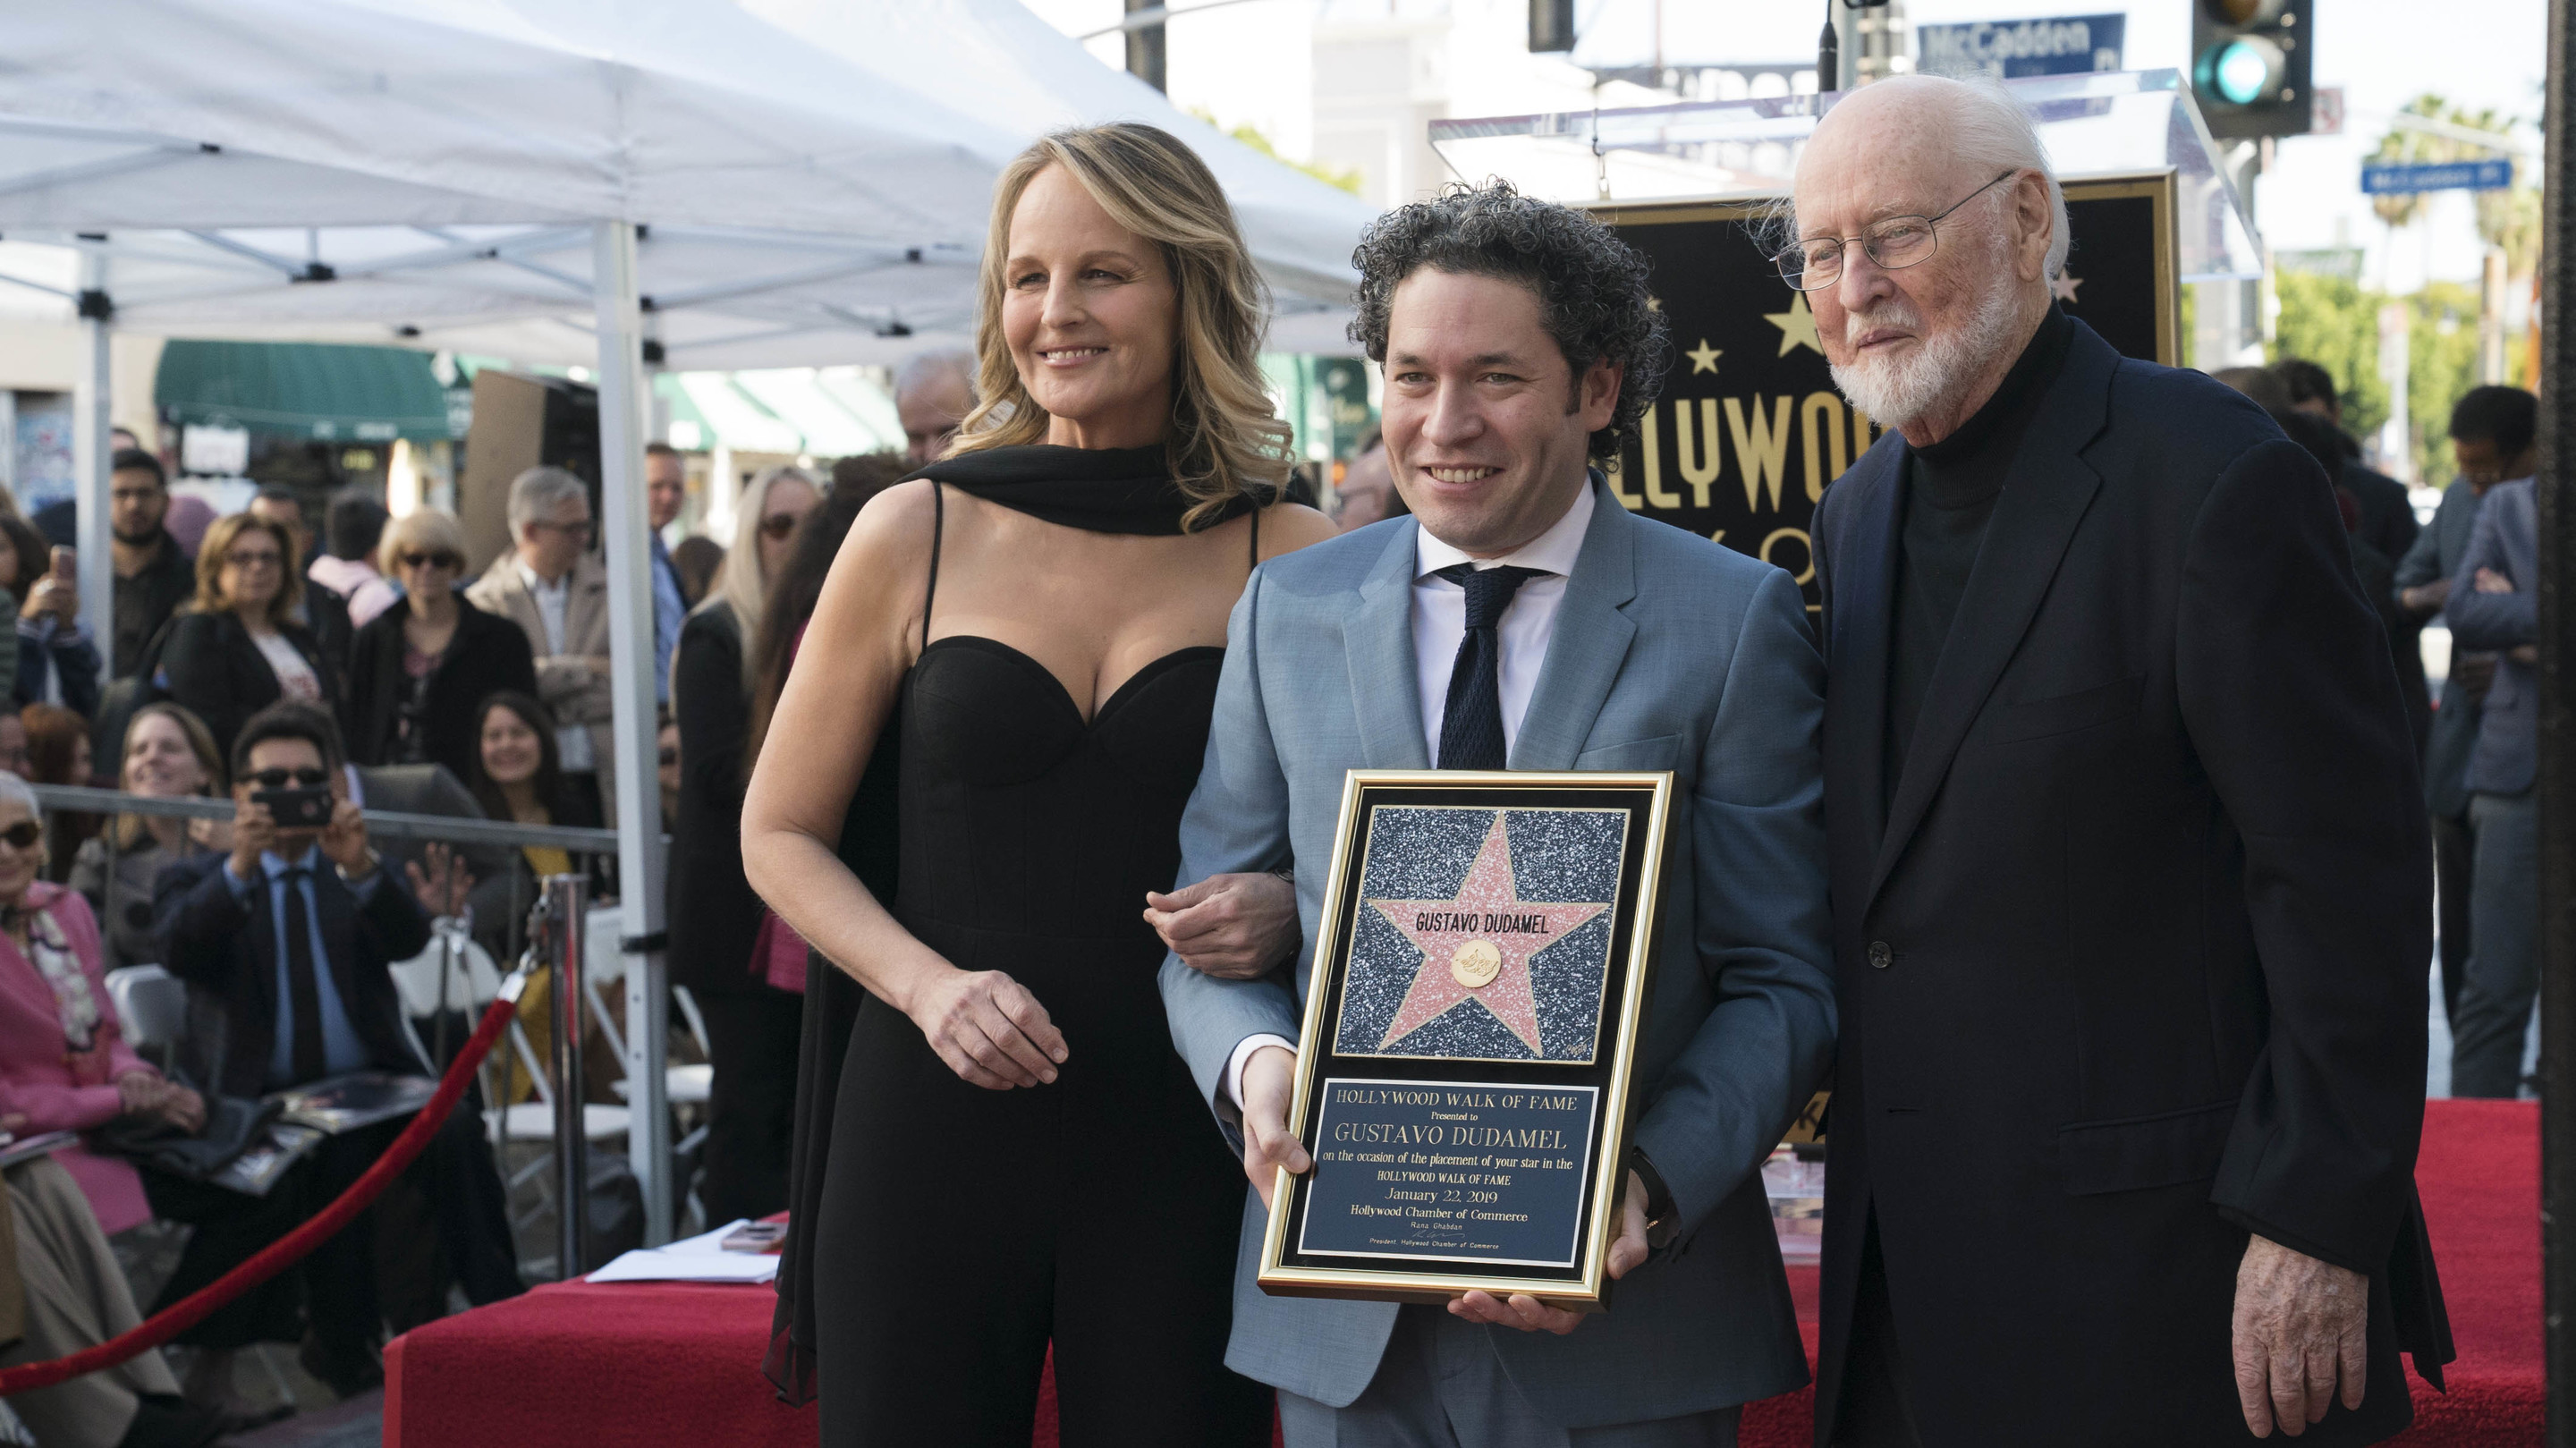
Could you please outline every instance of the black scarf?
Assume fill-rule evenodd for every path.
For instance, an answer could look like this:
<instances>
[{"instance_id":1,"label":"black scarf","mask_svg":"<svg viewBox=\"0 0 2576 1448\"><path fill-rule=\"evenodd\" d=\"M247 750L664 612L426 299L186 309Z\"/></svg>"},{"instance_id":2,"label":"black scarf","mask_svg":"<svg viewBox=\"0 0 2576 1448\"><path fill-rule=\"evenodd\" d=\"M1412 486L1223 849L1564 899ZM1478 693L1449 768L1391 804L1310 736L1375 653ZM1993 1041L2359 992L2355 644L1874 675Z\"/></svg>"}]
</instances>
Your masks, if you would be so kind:
<instances>
[{"instance_id":1,"label":"black scarf","mask_svg":"<svg viewBox=\"0 0 2576 1448\"><path fill-rule=\"evenodd\" d=\"M1050 523L1103 533L1137 535L1178 535L1185 531L1182 519L1197 504L1176 485L1167 448L1159 443L1137 448L1086 449L1044 444L1007 446L960 453L930 464L909 476L930 479ZM1276 499L1240 493L1226 501L1201 527L1227 521Z\"/></svg>"}]
</instances>

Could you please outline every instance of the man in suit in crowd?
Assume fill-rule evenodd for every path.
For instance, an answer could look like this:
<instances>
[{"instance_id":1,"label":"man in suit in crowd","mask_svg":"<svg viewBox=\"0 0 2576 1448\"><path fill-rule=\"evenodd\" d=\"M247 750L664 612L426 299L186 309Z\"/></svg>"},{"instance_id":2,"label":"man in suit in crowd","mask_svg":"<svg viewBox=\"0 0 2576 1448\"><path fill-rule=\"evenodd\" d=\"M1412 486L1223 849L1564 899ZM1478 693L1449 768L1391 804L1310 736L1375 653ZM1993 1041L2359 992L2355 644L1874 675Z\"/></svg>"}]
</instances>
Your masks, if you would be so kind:
<instances>
[{"instance_id":1,"label":"man in suit in crowd","mask_svg":"<svg viewBox=\"0 0 2576 1448\"><path fill-rule=\"evenodd\" d=\"M2494 655L2492 684L2479 709L2474 747L2461 774L2471 838L2470 951L2453 1020L2452 1094L2467 1097L2514 1097L2521 1086L2525 1035L2538 979L2538 839L2535 791L2539 700L2536 639L2537 566L2535 399L2519 389L2492 386L2474 389L2459 403L2475 432L2480 415L2492 415L2497 436L2485 448L2455 443L2465 482L2487 481L2468 543L2450 578L2444 602L2456 647Z\"/></svg>"},{"instance_id":2,"label":"man in suit in crowd","mask_svg":"<svg viewBox=\"0 0 2576 1448\"><path fill-rule=\"evenodd\" d=\"M1642 1100L1609 1269L1620 1285L1612 1311L1581 1318L1523 1295L1466 1294L1444 1307L1267 1296L1254 1282L1273 1169L1311 1165L1285 1123L1310 949L1287 971L1208 973L1177 952L1162 968L1162 989L1175 1040L1248 1172L1229 1365L1277 1388L1288 1444L1699 1448L1733 1443L1741 1403L1795 1388L1807 1375L1758 1169L1822 1077L1833 1039L1816 740L1821 676L1798 588L1788 574L1622 509L1590 465L1614 459L1657 389L1669 348L1640 257L1588 216L1494 185L1393 211L1362 240L1358 341L1387 368L1385 435L1394 480L1413 513L1264 563L1234 613L1205 765L1182 825L1182 881L1229 887L1250 873L1293 865L1297 929L1314 941L1346 769L1674 770L1676 787L1660 951L1634 1082ZM1188 939L1206 888L1152 897L1167 939Z\"/></svg>"},{"instance_id":3,"label":"man in suit in crowd","mask_svg":"<svg viewBox=\"0 0 2576 1448\"><path fill-rule=\"evenodd\" d=\"M251 717L235 742L232 764L236 810L232 850L171 865L155 886L166 968L215 1005L221 1040L210 1044L210 1085L223 1096L254 1097L365 1069L433 1075L402 1028L400 999L387 966L420 953L430 942L429 920L400 880L389 879L347 789L337 731L326 715L306 705L283 701ZM210 1255L194 1258L215 1271L229 1266L327 1205L371 1165L409 1121L399 1118L327 1139L263 1202L201 1184L151 1180L155 1210L196 1223ZM520 1291L504 1195L470 1094L443 1125L410 1173L433 1204L450 1266L471 1302L486 1303ZM371 1215L364 1214L304 1260L302 1278L310 1308L307 1368L344 1397L381 1380L381 1327ZM283 789L327 789L334 805L326 828L282 826L258 794Z\"/></svg>"},{"instance_id":4,"label":"man in suit in crowd","mask_svg":"<svg viewBox=\"0 0 2576 1448\"><path fill-rule=\"evenodd\" d=\"M1828 679L1824 745L1841 1036L1830 1112L1818 1445L2170 1445L2283 1433L2332 1444L2376 1442L2410 1421L2400 1348L2428 1371L2449 1352L2411 1180L2423 1107L2430 864L2419 779L2385 636L2357 583L2329 480L2258 408L2205 377L2124 358L2051 301L2069 240L2063 198L2027 116L1996 87L1903 76L1846 97L1823 118L1799 161L1780 269L1811 301L1838 387L1889 432L1824 494L1816 521Z\"/></svg>"},{"instance_id":5,"label":"man in suit in crowd","mask_svg":"<svg viewBox=\"0 0 2576 1448\"><path fill-rule=\"evenodd\" d=\"M2492 386L2471 389L2455 407L2448 428L2459 475L2445 491L2433 518L2400 561L2393 577L2398 607L2420 627L2442 613L2466 553L2483 497L2500 481L2536 474L2536 398L2522 389ZM2462 647L2455 636L2440 700L2424 751L2424 782L2435 842L2439 952L2446 1019L2457 1029L2459 1002L2473 938L2470 906L2473 856L2467 771L2478 741L2481 706L2496 676L2497 654Z\"/></svg>"},{"instance_id":6,"label":"man in suit in crowd","mask_svg":"<svg viewBox=\"0 0 2576 1448\"><path fill-rule=\"evenodd\" d=\"M515 549L495 559L485 575L467 588L467 597L477 608L511 619L528 635L536 661L539 697L556 715L560 764L568 785L594 803L607 826L616 825L607 577L604 565L590 547L593 531L589 491L580 478L560 468L540 467L525 471L512 482L507 512Z\"/></svg>"},{"instance_id":7,"label":"man in suit in crowd","mask_svg":"<svg viewBox=\"0 0 2576 1448\"><path fill-rule=\"evenodd\" d=\"M2405 485L2363 464L2358 443L2341 428L2341 398L2333 375L2314 361L2287 357L2270 369L2286 384L2291 409L2316 415L2334 426L2343 454L2338 469L2328 471L2330 477L2353 496L2362 516L2356 536L2393 562L2404 557L2417 538L2421 529Z\"/></svg>"}]
</instances>

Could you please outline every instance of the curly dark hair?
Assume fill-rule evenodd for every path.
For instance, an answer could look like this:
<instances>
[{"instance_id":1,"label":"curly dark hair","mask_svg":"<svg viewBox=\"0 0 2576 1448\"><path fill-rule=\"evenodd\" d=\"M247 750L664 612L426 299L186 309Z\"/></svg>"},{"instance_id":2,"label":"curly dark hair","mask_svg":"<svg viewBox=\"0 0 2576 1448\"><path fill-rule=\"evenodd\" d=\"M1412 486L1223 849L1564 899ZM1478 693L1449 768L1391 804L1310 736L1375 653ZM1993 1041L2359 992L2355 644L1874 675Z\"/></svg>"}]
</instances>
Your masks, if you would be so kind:
<instances>
[{"instance_id":1,"label":"curly dark hair","mask_svg":"<svg viewBox=\"0 0 2576 1448\"><path fill-rule=\"evenodd\" d=\"M1577 387L1595 363L1606 360L1623 367L1620 391L1610 422L1589 436L1589 457L1604 463L1616 457L1659 392L1671 356L1666 320L1651 304L1648 261L1601 222L1578 209L1520 195L1510 183L1497 179L1478 187L1454 182L1436 198L1386 212L1366 230L1352 258L1362 278L1348 335L1373 361L1385 362L1392 295L1402 281L1424 267L1458 275L1488 276L1527 284L1538 296L1544 324L1568 362Z\"/></svg>"}]
</instances>

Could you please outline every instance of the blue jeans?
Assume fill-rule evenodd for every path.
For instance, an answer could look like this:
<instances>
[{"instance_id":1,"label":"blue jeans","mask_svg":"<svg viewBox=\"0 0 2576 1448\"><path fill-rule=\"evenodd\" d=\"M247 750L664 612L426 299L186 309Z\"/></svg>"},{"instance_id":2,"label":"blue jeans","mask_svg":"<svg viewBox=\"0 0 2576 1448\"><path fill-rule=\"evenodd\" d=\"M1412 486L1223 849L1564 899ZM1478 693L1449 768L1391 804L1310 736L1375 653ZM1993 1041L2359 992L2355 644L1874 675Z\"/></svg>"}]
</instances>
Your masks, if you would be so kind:
<instances>
[{"instance_id":1,"label":"blue jeans","mask_svg":"<svg viewBox=\"0 0 2576 1448\"><path fill-rule=\"evenodd\" d=\"M2469 820L2474 842L2471 894L2470 954L2453 1025L2452 1095L2511 1099L2518 1092L2527 1026L2538 986L2537 818L2535 792L2527 790L2513 795L2478 793L2472 797Z\"/></svg>"}]
</instances>

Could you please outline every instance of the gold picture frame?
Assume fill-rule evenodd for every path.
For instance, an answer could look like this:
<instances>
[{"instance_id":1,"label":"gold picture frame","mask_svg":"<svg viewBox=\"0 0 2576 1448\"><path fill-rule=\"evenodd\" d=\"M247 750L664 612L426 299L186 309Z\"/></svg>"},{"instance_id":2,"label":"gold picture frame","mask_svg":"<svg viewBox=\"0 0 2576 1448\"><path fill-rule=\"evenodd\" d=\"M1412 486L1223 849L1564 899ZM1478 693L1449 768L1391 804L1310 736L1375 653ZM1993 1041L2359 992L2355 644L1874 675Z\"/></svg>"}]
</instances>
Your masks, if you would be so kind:
<instances>
[{"instance_id":1,"label":"gold picture frame","mask_svg":"<svg viewBox=\"0 0 2576 1448\"><path fill-rule=\"evenodd\" d=\"M1258 1282L1270 1294L1440 1303L1471 1290L1525 1295L1580 1312L1606 1308L1612 1285L1606 1272L1637 1101L1632 1089L1644 1007L1650 997L1673 782L1671 773L1350 771L1345 782L1304 1014L1289 1121L1317 1162L1304 1177L1278 1176L1263 1240ZM1453 900L1365 897L1370 880L1421 879L1425 869L1456 882ZM1533 871L1544 880L1592 882L1575 896L1521 899L1521 881ZM1326 1117L1339 1110L1342 1140L1381 1150L1338 1148L1320 1138ZM1388 906L1468 909L1419 915L1409 930ZM1424 944L1471 936L1445 961ZM1424 836L1381 851L1381 831ZM1498 914L1480 892L1500 889L1510 901Z\"/></svg>"}]
</instances>

